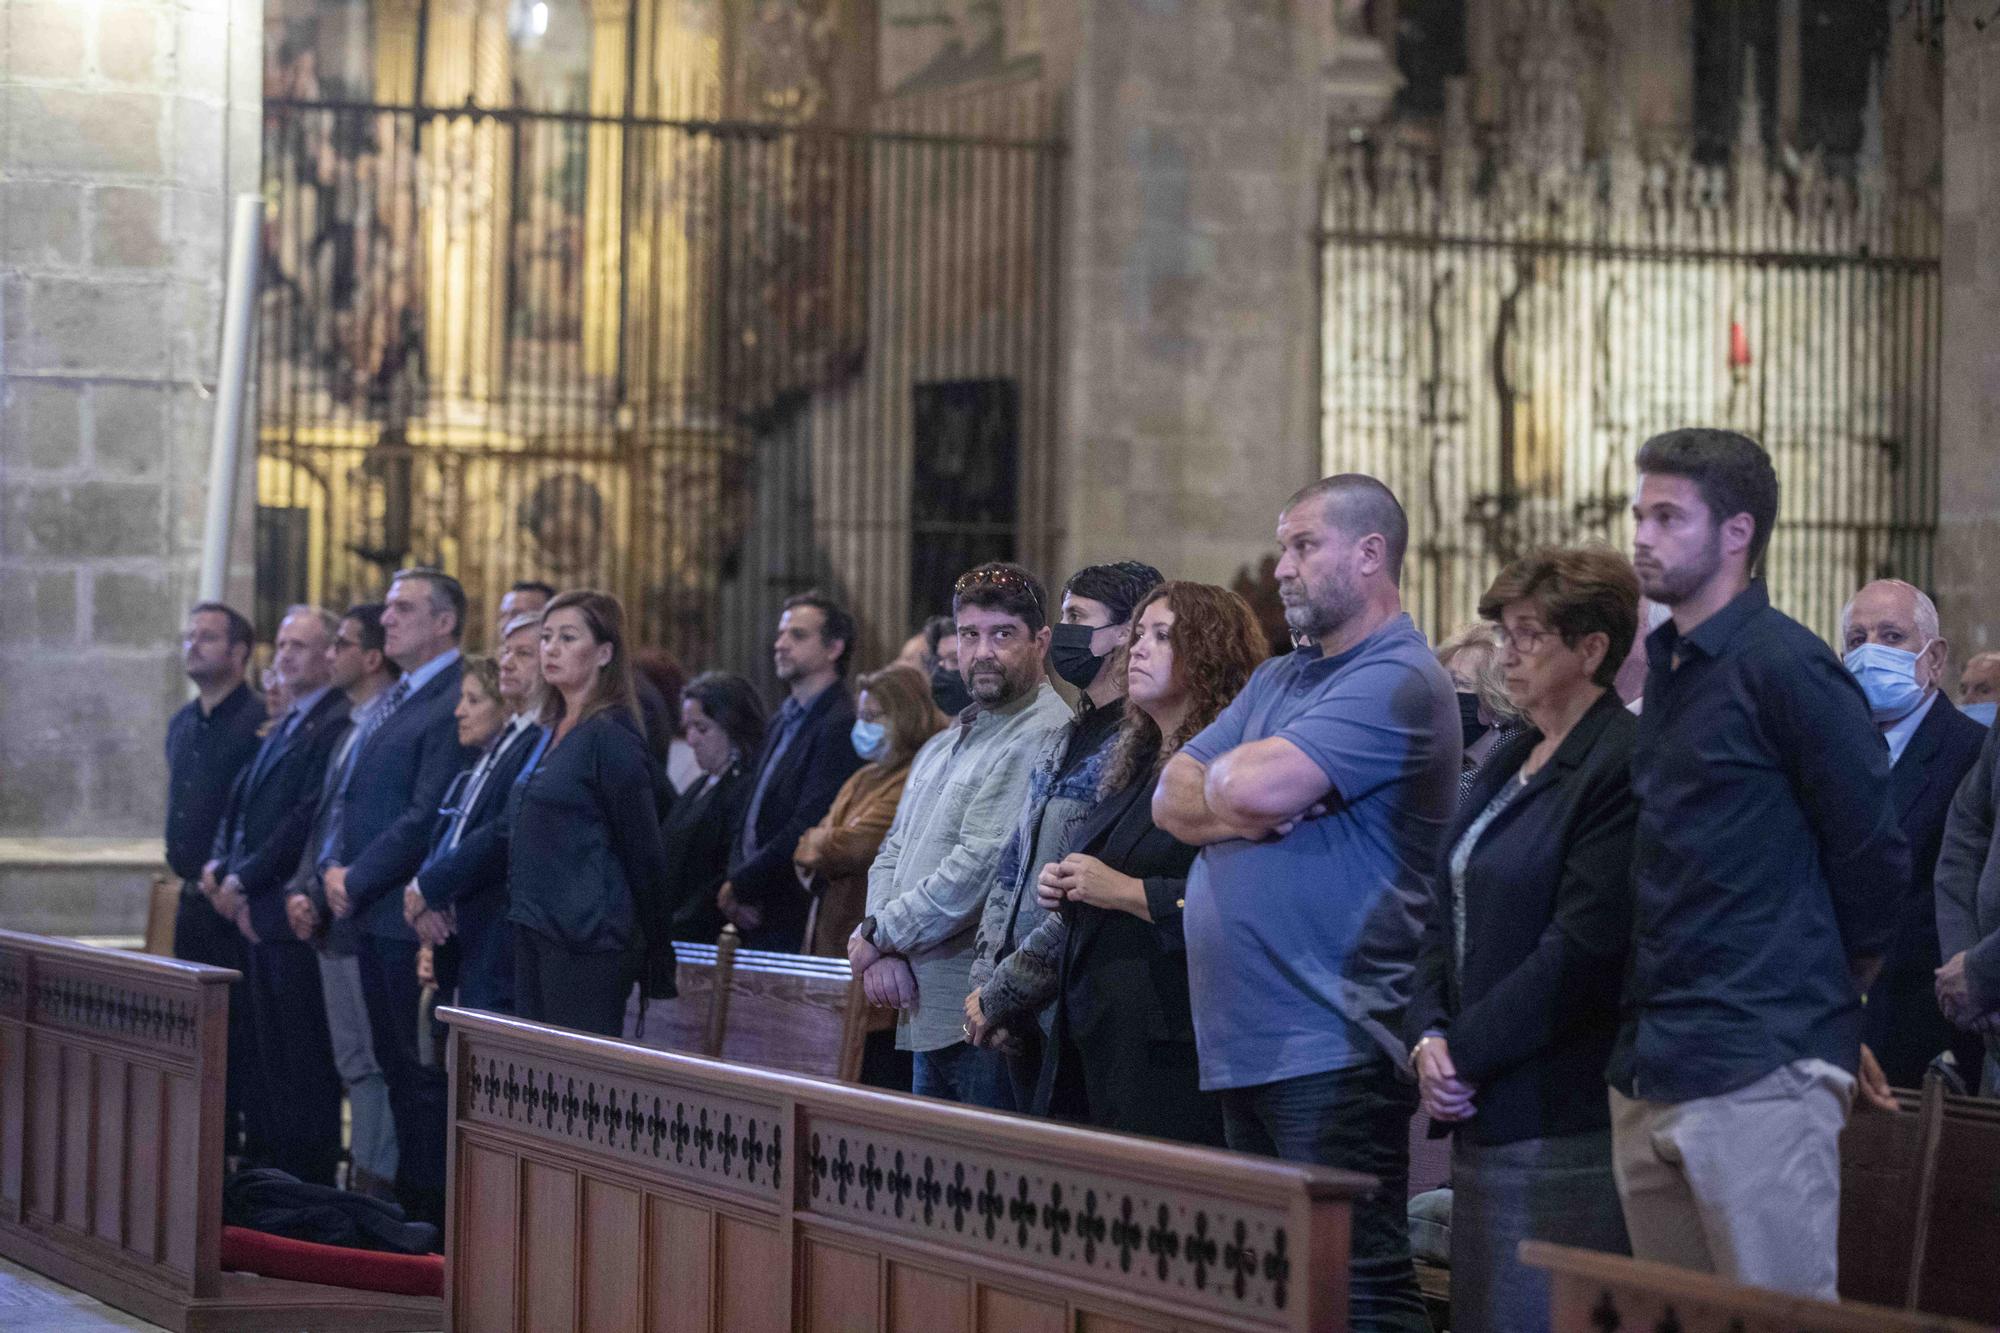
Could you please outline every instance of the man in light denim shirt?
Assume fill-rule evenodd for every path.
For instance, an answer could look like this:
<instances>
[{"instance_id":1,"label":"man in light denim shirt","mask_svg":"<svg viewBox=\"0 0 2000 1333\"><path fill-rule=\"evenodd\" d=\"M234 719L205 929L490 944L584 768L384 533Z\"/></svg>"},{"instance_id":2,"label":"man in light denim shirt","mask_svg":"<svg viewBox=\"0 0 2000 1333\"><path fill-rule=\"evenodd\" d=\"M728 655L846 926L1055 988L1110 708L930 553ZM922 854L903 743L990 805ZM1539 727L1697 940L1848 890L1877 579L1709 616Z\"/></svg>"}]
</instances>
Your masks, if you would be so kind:
<instances>
[{"instance_id":1,"label":"man in light denim shirt","mask_svg":"<svg viewBox=\"0 0 2000 1333\"><path fill-rule=\"evenodd\" d=\"M1043 675L1049 639L1045 594L1033 576L1017 565L993 561L961 576L953 591L962 675L974 701L948 729L926 743L914 762L896 817L869 873L868 914L849 941L849 962L871 999L900 1007L897 1047L914 1052L914 1092L976 1105L1012 1110L1013 1100L1002 1056L970 1043L963 1009L974 951L974 933L996 874L998 859L1026 796L1032 763L1047 739L1069 723L1071 712Z\"/></svg>"}]
</instances>

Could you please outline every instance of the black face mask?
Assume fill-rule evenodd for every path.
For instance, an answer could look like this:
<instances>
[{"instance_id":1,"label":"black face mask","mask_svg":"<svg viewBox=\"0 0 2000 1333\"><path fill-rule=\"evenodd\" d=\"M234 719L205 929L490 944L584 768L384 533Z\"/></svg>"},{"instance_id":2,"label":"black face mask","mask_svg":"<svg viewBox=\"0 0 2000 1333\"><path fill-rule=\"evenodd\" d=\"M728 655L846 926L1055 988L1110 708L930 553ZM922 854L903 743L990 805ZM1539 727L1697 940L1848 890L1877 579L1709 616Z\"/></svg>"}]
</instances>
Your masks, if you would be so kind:
<instances>
[{"instance_id":1,"label":"black face mask","mask_svg":"<svg viewBox=\"0 0 2000 1333\"><path fill-rule=\"evenodd\" d=\"M1468 748L1490 729L1488 724L1480 720L1478 715L1480 703L1477 693L1461 692L1457 694L1464 746Z\"/></svg>"},{"instance_id":2,"label":"black face mask","mask_svg":"<svg viewBox=\"0 0 2000 1333\"><path fill-rule=\"evenodd\" d=\"M1085 690L1095 681L1108 655L1096 655L1091 650L1091 640L1099 628L1077 624L1059 623L1051 627L1050 666L1060 678L1079 690Z\"/></svg>"},{"instance_id":3,"label":"black face mask","mask_svg":"<svg viewBox=\"0 0 2000 1333\"><path fill-rule=\"evenodd\" d=\"M941 664L933 670L931 678L931 692L935 703L949 717L955 717L972 703L971 696L959 672L947 666Z\"/></svg>"}]
</instances>

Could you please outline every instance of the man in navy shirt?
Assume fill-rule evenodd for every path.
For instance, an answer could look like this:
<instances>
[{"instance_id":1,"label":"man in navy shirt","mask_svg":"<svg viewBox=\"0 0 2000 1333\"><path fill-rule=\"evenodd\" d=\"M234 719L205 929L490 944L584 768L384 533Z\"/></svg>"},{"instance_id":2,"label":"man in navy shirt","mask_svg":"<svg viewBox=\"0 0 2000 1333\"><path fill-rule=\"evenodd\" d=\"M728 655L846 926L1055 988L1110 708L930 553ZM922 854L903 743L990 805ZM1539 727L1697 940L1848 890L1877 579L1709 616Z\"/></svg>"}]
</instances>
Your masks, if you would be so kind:
<instances>
[{"instance_id":1,"label":"man in navy shirt","mask_svg":"<svg viewBox=\"0 0 2000 1333\"><path fill-rule=\"evenodd\" d=\"M165 746L169 777L165 838L168 865L183 883L175 920L173 951L178 959L246 971L248 943L235 925L211 908L207 895L219 888L211 853L236 777L258 750L266 709L244 680L254 634L248 619L226 605L207 601L190 610L182 641L184 668L199 693L170 719ZM226 1122L228 1150L236 1151L237 1126L246 1109L254 1043L241 986L231 985Z\"/></svg>"},{"instance_id":2,"label":"man in navy shirt","mask_svg":"<svg viewBox=\"0 0 2000 1333\"><path fill-rule=\"evenodd\" d=\"M1892 806L1889 756L1857 681L1818 637L1772 608L1756 572L1778 512L1778 479L1763 448L1735 432L1685 428L1653 438L1639 452L1633 561L1645 595L1672 608L1672 618L1648 636L1649 669L1633 762L1633 789L1640 807L1635 847L1635 943L1621 1035L1609 1068L1615 1170L1635 1256L1802 1295L1835 1299L1840 1175L1839 1141L1861 1068L1861 998L1892 939L1910 858Z\"/></svg>"},{"instance_id":3,"label":"man in navy shirt","mask_svg":"<svg viewBox=\"0 0 2000 1333\"><path fill-rule=\"evenodd\" d=\"M1220 1093L1228 1144L1238 1150L1366 1172L1380 1183L1353 1207L1351 1268L1351 1328L1428 1333L1430 1325L1415 1281L1406 1221L1408 1125L1417 1102L1400 1033L1411 990L1424 910L1456 799L1463 736L1453 683L1401 606L1398 585L1407 521L1393 493L1375 478L1346 473L1308 486L1289 501L1280 519L1277 574L1289 624L1306 646L1265 663L1221 715L1168 762L1154 797L1154 820L1175 838L1202 847L1187 884L1184 926L1202 1088Z\"/></svg>"}]
</instances>

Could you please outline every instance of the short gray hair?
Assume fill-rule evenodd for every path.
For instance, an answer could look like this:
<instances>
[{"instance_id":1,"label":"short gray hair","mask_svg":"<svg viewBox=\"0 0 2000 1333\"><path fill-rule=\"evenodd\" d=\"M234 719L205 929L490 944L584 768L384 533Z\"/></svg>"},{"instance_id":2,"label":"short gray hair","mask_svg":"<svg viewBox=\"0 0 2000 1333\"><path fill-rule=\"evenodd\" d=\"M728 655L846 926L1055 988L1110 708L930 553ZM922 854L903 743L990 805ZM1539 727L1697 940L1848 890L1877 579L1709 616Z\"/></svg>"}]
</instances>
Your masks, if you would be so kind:
<instances>
[{"instance_id":1,"label":"short gray hair","mask_svg":"<svg viewBox=\"0 0 2000 1333\"><path fill-rule=\"evenodd\" d=\"M316 616L329 642L338 635L340 617L326 608L311 604L301 603L288 606L281 617L279 623L296 615Z\"/></svg>"},{"instance_id":2,"label":"short gray hair","mask_svg":"<svg viewBox=\"0 0 2000 1333\"><path fill-rule=\"evenodd\" d=\"M539 627L542 619L542 613L538 611L518 614L510 618L502 628L498 642L503 643L515 633L523 629Z\"/></svg>"},{"instance_id":3,"label":"short gray hair","mask_svg":"<svg viewBox=\"0 0 2000 1333\"><path fill-rule=\"evenodd\" d=\"M1840 612L1839 623L1840 637L1844 640L1848 631L1853 607L1861 592L1880 583L1906 591L1913 597L1915 628L1924 638L1933 640L1940 637L1940 624L1938 612L1934 602L1928 595L1914 585L1900 579L1882 579L1872 581L1847 599Z\"/></svg>"}]
</instances>

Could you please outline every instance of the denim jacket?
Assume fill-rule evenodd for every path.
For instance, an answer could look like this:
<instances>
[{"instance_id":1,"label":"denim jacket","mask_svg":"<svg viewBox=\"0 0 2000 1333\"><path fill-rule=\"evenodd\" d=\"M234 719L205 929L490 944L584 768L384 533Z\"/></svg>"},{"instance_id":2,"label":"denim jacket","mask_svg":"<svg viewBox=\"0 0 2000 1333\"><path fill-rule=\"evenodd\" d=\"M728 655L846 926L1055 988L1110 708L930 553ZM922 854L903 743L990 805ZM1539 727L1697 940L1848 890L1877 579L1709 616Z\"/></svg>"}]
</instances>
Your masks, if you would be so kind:
<instances>
[{"instance_id":1,"label":"denim jacket","mask_svg":"<svg viewBox=\"0 0 2000 1333\"><path fill-rule=\"evenodd\" d=\"M1077 723L1073 723L1050 737L1037 757L1020 817L1002 852L993 891L987 897L969 981L980 994L982 1012L990 1023L1041 1012L1055 996L1066 935L1066 920L1041 908L1035 886L1044 865L1034 856L1045 818L1052 815L1063 821L1048 845L1067 851L1072 836L1098 803L1100 778L1117 733L1114 728L1091 753L1065 775L1056 776Z\"/></svg>"}]
</instances>

